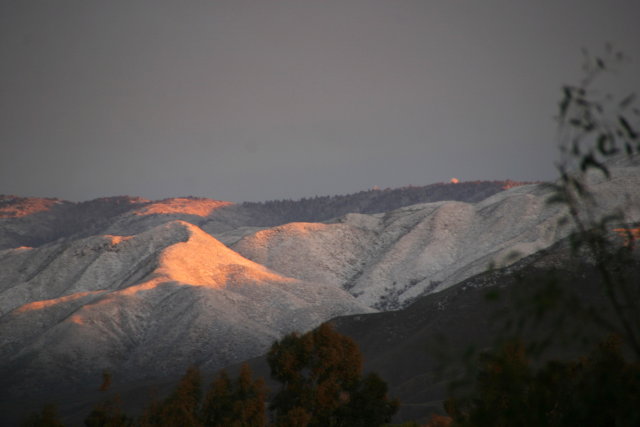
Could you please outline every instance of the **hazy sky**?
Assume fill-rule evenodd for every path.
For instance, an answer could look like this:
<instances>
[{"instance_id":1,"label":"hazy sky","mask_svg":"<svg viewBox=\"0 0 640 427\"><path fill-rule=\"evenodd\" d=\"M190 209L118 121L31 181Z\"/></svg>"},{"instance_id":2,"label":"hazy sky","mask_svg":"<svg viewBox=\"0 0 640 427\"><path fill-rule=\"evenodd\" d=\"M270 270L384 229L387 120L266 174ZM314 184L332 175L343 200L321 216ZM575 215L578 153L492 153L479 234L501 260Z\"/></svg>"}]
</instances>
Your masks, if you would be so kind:
<instances>
[{"instance_id":1,"label":"hazy sky","mask_svg":"<svg viewBox=\"0 0 640 427\"><path fill-rule=\"evenodd\" d=\"M640 89L640 1L392 0L251 0L206 1L0 0L0 193L82 200L125 193L154 199L189 194L233 201L304 197L351 192L378 186L422 185L457 177L462 180L493 179L539 180L553 178L556 153L554 115L562 84L579 80L582 46L597 51L609 40L634 59L619 78Z\"/></svg>"}]
</instances>

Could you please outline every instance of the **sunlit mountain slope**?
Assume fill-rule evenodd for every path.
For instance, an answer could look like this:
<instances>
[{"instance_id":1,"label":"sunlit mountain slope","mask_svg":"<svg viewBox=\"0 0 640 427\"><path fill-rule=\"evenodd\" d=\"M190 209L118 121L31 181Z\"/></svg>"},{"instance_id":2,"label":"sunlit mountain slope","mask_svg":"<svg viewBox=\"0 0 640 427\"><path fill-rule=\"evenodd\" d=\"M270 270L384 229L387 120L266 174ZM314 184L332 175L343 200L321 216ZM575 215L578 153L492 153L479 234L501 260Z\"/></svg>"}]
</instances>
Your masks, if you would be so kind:
<instances>
[{"instance_id":1,"label":"sunlit mountain slope","mask_svg":"<svg viewBox=\"0 0 640 427\"><path fill-rule=\"evenodd\" d=\"M50 385L63 377L76 386L105 369L132 379L179 374L193 362L214 369L264 352L273 340L292 330L307 330L336 315L370 311L347 293L332 285L307 282L283 276L240 256L194 225L181 221L173 221L134 236L98 236L31 249L6 250L0 253L2 316L0 320L0 371L5 386L14 384L13 392Z\"/></svg>"}]
</instances>

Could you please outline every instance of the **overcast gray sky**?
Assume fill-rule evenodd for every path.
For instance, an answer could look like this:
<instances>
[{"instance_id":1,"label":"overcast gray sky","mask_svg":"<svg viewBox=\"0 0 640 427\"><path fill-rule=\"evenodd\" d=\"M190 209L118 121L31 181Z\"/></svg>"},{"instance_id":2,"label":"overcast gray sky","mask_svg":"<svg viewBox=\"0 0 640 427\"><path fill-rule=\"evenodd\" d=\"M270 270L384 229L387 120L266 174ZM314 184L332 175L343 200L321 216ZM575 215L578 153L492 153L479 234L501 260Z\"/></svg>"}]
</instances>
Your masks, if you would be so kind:
<instances>
[{"instance_id":1,"label":"overcast gray sky","mask_svg":"<svg viewBox=\"0 0 640 427\"><path fill-rule=\"evenodd\" d=\"M234 201L305 197L352 192L370 188L428 184L456 177L462 180L491 179L541 180L553 178L556 153L553 119L562 84L579 80L582 46L598 52L608 40L634 59L619 79L640 88L640 1L539 0L535 1L377 0L252 0L204 1L0 0L0 193L82 200L125 193L154 199L188 194Z\"/></svg>"}]
</instances>

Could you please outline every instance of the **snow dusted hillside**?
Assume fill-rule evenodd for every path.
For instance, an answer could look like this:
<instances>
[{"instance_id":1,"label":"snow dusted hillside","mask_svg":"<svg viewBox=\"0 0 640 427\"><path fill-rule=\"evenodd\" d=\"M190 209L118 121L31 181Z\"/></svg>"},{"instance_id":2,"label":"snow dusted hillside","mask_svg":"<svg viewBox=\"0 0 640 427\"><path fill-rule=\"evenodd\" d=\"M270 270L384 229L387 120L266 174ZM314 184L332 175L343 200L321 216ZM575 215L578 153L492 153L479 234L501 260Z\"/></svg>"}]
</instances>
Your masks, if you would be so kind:
<instances>
[{"instance_id":1,"label":"snow dusted hillside","mask_svg":"<svg viewBox=\"0 0 640 427\"><path fill-rule=\"evenodd\" d=\"M46 245L37 249L22 248L0 251L0 344L1 376L5 387L32 389L56 382L61 376L77 383L106 369L130 379L178 375L192 362L213 370L260 354L276 339L293 330L307 330L336 315L371 311L339 288L328 284L306 282L283 276L240 256L194 225L181 221L172 221L134 236L96 236Z\"/></svg>"},{"instance_id":2,"label":"snow dusted hillside","mask_svg":"<svg viewBox=\"0 0 640 427\"><path fill-rule=\"evenodd\" d=\"M422 204L405 207L388 213L371 215L351 214L327 224L295 223L255 232L232 245L233 249L250 259L289 276L332 283L346 289L365 305L384 310L402 308L419 296L444 289L485 270L492 264L505 266L551 245L568 234L571 228L558 224L567 211L560 205L548 205L551 189L542 184L517 187L494 195L478 203L444 202ZM592 188L600 205L595 207L594 214L610 214L616 207L625 206L627 220L640 221L640 169L637 164L623 164L612 168L614 178L610 180L594 179Z\"/></svg>"},{"instance_id":3,"label":"snow dusted hillside","mask_svg":"<svg viewBox=\"0 0 640 427\"><path fill-rule=\"evenodd\" d=\"M486 269L490 262L506 265L553 244L570 231L557 223L564 213L560 205L548 206L549 189L538 184L502 190L479 202L468 194L458 200L416 204L381 213L351 213L323 222L278 223L280 204L235 204L208 199L178 198L154 202L137 198L121 197L74 203L51 199L31 199L8 196L0 197L0 376L3 380L0 399L52 386L65 379L64 388L85 386L87 378L98 378L104 369L130 381L178 376L191 362L213 370L263 353L274 340L293 330L306 331L335 316L402 308L421 295L441 290ZM640 167L619 164L611 181L596 180L592 183L604 213L621 204L628 207L640 205ZM374 209L370 203L375 193L358 196L361 211ZM628 209L627 216L638 222L640 210ZM300 204L304 213L313 204ZM272 213L263 219L265 208ZM387 203L397 203L394 195Z\"/></svg>"},{"instance_id":4,"label":"snow dusted hillside","mask_svg":"<svg viewBox=\"0 0 640 427\"><path fill-rule=\"evenodd\" d=\"M187 221L227 241L235 241L257 227L271 227L290 222L305 221L317 222L341 216L348 213L371 213L382 212L417 203L445 200L478 201L503 190L523 183L509 181L478 181L455 184L435 184L419 187L411 186L397 189L371 190L348 195L318 197L311 199L272 201L261 203L247 203L239 204L196 197L174 198L157 201L125 196L103 198L77 203L48 198L30 198L0 195L0 249L28 246L38 246L61 238L84 237L99 234L130 235L140 233L154 226L176 219Z\"/></svg>"},{"instance_id":5,"label":"snow dusted hillside","mask_svg":"<svg viewBox=\"0 0 640 427\"><path fill-rule=\"evenodd\" d=\"M547 193L539 187L519 187L477 204L457 202L444 202L416 205L383 214L368 215L352 214L327 224L295 223L259 231L240 240L231 247L246 257L287 275L307 280L318 280L335 284L348 290L366 305L382 309L398 309L423 293L439 290L486 269L491 260L504 258L517 249L523 257L554 242L561 233L557 228L559 208L549 209L545 203Z\"/></svg>"}]
</instances>

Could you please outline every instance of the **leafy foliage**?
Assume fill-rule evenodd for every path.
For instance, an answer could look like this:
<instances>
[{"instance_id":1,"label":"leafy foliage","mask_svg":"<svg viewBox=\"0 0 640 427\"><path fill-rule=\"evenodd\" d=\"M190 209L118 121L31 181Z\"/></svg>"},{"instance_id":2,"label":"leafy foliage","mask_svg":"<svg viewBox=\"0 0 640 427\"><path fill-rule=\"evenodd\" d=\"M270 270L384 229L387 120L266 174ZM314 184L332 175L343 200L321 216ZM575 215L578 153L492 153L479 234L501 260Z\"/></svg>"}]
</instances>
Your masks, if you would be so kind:
<instances>
[{"instance_id":1,"label":"leafy foliage","mask_svg":"<svg viewBox=\"0 0 640 427\"><path fill-rule=\"evenodd\" d=\"M635 426L640 424L640 408L637 404L640 398L640 364L626 362L621 353L619 340L611 338L588 357L569 362L551 361L539 370L533 368L526 357L523 344L518 342L509 343L497 353L486 355L483 361L483 368L478 375L477 388L471 400L450 399L445 406L454 421L453 426L496 427L505 426L611 426Z\"/></svg>"},{"instance_id":2,"label":"leafy foliage","mask_svg":"<svg viewBox=\"0 0 640 427\"><path fill-rule=\"evenodd\" d=\"M304 335L290 334L274 344L268 355L272 377L282 383L282 388L274 397L271 407L275 412L276 425L281 426L307 425L312 426L374 426L388 422L397 410L398 402L387 397L387 386L376 374L370 374L362 378L362 364L361 355L357 346L351 339L338 333L328 324L323 324L319 328Z\"/></svg>"},{"instance_id":3,"label":"leafy foliage","mask_svg":"<svg viewBox=\"0 0 640 427\"><path fill-rule=\"evenodd\" d=\"M84 421L85 426L90 427L128 427L133 425L133 420L124 413L122 409L120 396L117 394L107 398L95 406ZM104 371L102 375L102 383L98 389L105 394L109 389L112 383L112 374L108 371Z\"/></svg>"},{"instance_id":4,"label":"leafy foliage","mask_svg":"<svg viewBox=\"0 0 640 427\"><path fill-rule=\"evenodd\" d=\"M582 277L590 275L588 280L575 278L569 283L561 283L556 276L545 277L521 307L520 317L508 321L520 330L520 338L482 356L473 391L469 396L450 398L446 404L446 410L453 419L453 426L610 426L640 426L640 329L640 284L630 268L638 263L634 239L633 224L626 224L625 213L630 206L622 205L613 210L603 210L591 190L592 183L613 178L610 163L626 156L633 159L640 151L636 120L640 114L633 106L634 95L629 95L619 102L609 94L604 95L593 87L598 78L624 61L624 55L607 45L603 56L592 57L585 53L585 77L576 85L564 86L558 114L561 159L558 165L560 180L552 186L555 192L549 203L561 204L568 213L563 221L575 227L571 239L575 265L583 265ZM531 342L531 336L523 334L521 326L528 322L537 323L539 328L556 327L559 331L569 323L581 323L582 329L597 327L614 335L589 356L570 361L548 360L536 368L528 359L527 349L540 349L549 345L550 341ZM582 298L585 282L596 283L603 297L593 300ZM572 317L571 322L561 323L562 317L552 317L555 321L541 320L552 312ZM635 356L631 363L623 357L624 351ZM626 232L623 244L614 230Z\"/></svg>"},{"instance_id":5,"label":"leafy foliage","mask_svg":"<svg viewBox=\"0 0 640 427\"><path fill-rule=\"evenodd\" d=\"M558 167L561 178L555 188L556 192L552 202L564 204L568 208L569 218L576 230L572 237L576 254L590 257L594 262L607 300L615 315L615 323L607 322L607 328L621 336L623 340L635 353L640 360L640 317L638 317L640 297L640 288L636 280L625 278L624 264L632 262L634 243L633 225L625 222L625 212L630 206L620 206L604 215L595 215L598 201L590 191L589 186L594 171L602 174L606 180L612 177L607 160L625 155L632 158L640 152L640 138L637 130L640 111L634 106L635 94L625 95L622 101L610 94L603 94L594 87L595 82L605 73L612 72L626 60L624 54L607 45L603 55L591 56L585 50L584 77L578 85L565 85L559 107L558 121L560 132L560 147L561 157ZM626 232L626 244L622 245L610 236L613 228L619 231ZM593 321L604 323L597 310L593 310Z\"/></svg>"},{"instance_id":6,"label":"leafy foliage","mask_svg":"<svg viewBox=\"0 0 640 427\"><path fill-rule=\"evenodd\" d=\"M274 397L271 405L275 426L334 426L363 427L378 426L388 422L397 410L398 402L387 397L387 384L376 374L371 373L362 378L361 353L353 340L338 333L327 323L317 329L301 336L293 333L274 343L268 355L273 378L282 383L282 388ZM95 406L85 420L85 425L92 427L165 426L208 427L262 427L270 425L266 410L267 388L262 378L254 379L249 365L243 364L237 378L232 380L224 369L214 377L203 400L201 373L197 367L190 366L171 394L163 400L153 400L137 420L130 419L122 412L118 395ZM55 407L48 405L25 421L23 425L31 427L49 426L61 427ZM105 372L100 390L107 391L111 382L111 375Z\"/></svg>"},{"instance_id":7,"label":"leafy foliage","mask_svg":"<svg viewBox=\"0 0 640 427\"><path fill-rule=\"evenodd\" d=\"M200 372L195 366L190 366L181 380L170 396L160 403L154 402L147 408L140 421L140 426L163 426L178 425L188 427L197 427L201 425L200 422L199 410L202 391L202 380Z\"/></svg>"},{"instance_id":8,"label":"leafy foliage","mask_svg":"<svg viewBox=\"0 0 640 427\"><path fill-rule=\"evenodd\" d=\"M251 371L247 364L243 364L239 376L235 382L230 380L227 374L224 370L216 376L211 385L203 404L202 411L202 421L205 426L220 427L266 426L266 417L265 404L267 389L263 379L253 379Z\"/></svg>"}]
</instances>

